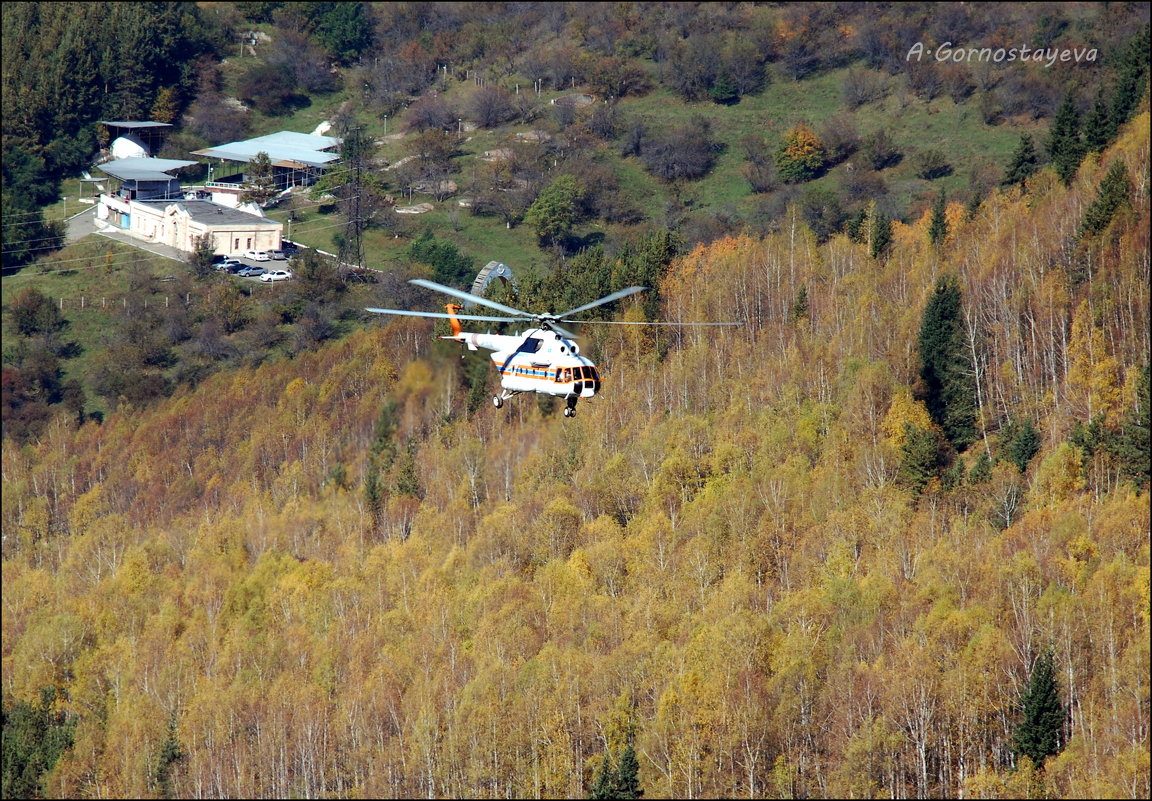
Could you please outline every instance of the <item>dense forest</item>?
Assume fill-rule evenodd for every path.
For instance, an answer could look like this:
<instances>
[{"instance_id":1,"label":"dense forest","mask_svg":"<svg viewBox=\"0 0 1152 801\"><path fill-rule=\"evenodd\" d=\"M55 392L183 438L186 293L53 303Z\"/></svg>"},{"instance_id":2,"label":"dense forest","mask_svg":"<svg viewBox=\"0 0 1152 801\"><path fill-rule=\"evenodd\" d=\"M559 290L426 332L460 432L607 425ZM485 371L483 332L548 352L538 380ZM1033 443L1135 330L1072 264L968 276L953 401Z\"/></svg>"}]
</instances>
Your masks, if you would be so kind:
<instances>
[{"instance_id":1,"label":"dense forest","mask_svg":"<svg viewBox=\"0 0 1152 801\"><path fill-rule=\"evenodd\" d=\"M632 283L651 289L610 312L622 320L744 320L741 329L597 326L580 340L603 374L603 392L566 420L559 405L522 396L495 411L486 401L497 381L485 358L436 339L443 327L410 318L365 320L362 305L434 306L403 281L414 275L464 285L477 267L475 245L453 228L376 231L409 262L358 286L315 259L285 291L261 299L191 265L168 283L97 248L70 251L72 271L125 282L124 314L66 308L49 293L73 277L49 265L24 267L19 294L5 289L2 550L3 796L8 797L1098 797L1148 798L1150 787L1149 140L1146 6L1086 5L277 3L111 4L158 15L139 35L164 35L200 66L140 75L132 110L101 90L73 106L34 100L10 107L12 22L109 43L86 51L101 65L119 57L98 13L80 25L54 3L4 4L4 211L45 205L15 190L76 168L52 131L86 137L84 120L170 112L183 122L169 144L181 148L251 125L368 78L356 101L406 127L400 145L431 153L453 121L435 101L436 69L530 78L620 97L616 121L556 113L556 131L588 127L613 154L596 174L577 171L579 146L478 174L510 189L474 194L502 237L529 227L542 261L521 274L517 305L565 309ZM995 175L954 175L894 125L843 144L848 163L829 157L832 127L796 122L743 145L701 153L704 177L728 168L763 213L759 221L693 205L695 176L660 174L712 128L687 114L658 129L626 123L630 103L651 96L730 111L784 80L802 88L839 69L836 106L906 82L910 105L960 85L949 104L987 111L979 126L1013 129ZM1072 88L1043 66L988 75L925 74L890 60L920 38L1001 41L1016 24L1043 43L1080 41L1110 54ZM209 115L235 88L273 85L261 58L236 59L235 26L290 33L297 54L282 104L239 117ZM654 215L625 189L643 173L683 201ZM432 155L419 171L381 179L380 191L442 175ZM25 58L64 80L67 71L27 47ZM604 212L619 216L602 240L587 236Z\"/></svg>"},{"instance_id":2,"label":"dense forest","mask_svg":"<svg viewBox=\"0 0 1152 801\"><path fill-rule=\"evenodd\" d=\"M1143 112L1066 187L1051 169L967 212L958 204L946 208L947 235L933 245L930 214L910 226L895 222L885 254L840 234L821 244L794 214L778 234L720 239L670 261L659 284L664 314L672 320L739 316L748 326L732 332L616 330L589 340L605 373L605 395L571 421L532 401L466 413L467 362L434 342L430 325L401 319L281 361L219 373L148 408L120 407L100 424L58 418L34 444L4 443L4 723L59 735L43 742L61 756L37 778L46 796L576 796L633 778L648 797L785 796L1146 797L1149 791L1148 112ZM1124 178L1119 200L1103 204L1113 174Z\"/></svg>"},{"instance_id":3,"label":"dense forest","mask_svg":"<svg viewBox=\"0 0 1152 801\"><path fill-rule=\"evenodd\" d=\"M821 244L841 232L879 254L891 244L891 221L912 224L931 208L933 237L941 237L948 203L963 203L969 215L997 189L1024 185L1048 164L1067 185L1087 156L1103 152L1138 108L1148 81L1148 9L1145 5L728 4L206 3L153 3L143 6L24 2L4 5L4 306L9 315L4 350L4 436L33 440L56 413L97 420L122 402L144 406L221 370L291 356L369 325L362 308L413 302L403 280L420 274L465 288L479 266L494 258L514 266L526 292L520 306L578 305L600 287L627 279L644 284L674 254L723 237L778 233L793 211ZM273 299L193 263L177 266L92 238L62 249L64 218L93 192L79 177L108 143L102 120L135 118L174 123L160 155L195 160L194 150L246 136L329 125L357 147L310 192L276 199L266 213L284 223L290 238L340 257L292 264L300 281ZM1025 46L1056 61L943 58L962 41ZM431 210L419 216L396 214L397 203L422 199ZM87 298L120 307L121 315L94 314ZM182 171L186 183L207 177L202 165ZM629 267L604 278L604 265L619 260Z\"/></svg>"}]
</instances>

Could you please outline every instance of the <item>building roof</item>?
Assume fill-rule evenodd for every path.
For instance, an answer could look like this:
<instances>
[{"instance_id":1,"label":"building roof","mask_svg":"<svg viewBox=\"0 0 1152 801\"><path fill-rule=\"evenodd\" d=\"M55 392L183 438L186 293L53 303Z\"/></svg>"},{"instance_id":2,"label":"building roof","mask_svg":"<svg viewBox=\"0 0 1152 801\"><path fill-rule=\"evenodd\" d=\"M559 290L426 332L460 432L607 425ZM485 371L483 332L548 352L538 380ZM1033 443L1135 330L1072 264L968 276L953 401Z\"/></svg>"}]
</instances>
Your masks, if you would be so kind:
<instances>
[{"instance_id":1,"label":"building roof","mask_svg":"<svg viewBox=\"0 0 1152 801\"><path fill-rule=\"evenodd\" d=\"M164 127L171 127L172 123L167 123L148 121L108 121L100 120L101 124L126 128L141 128Z\"/></svg>"},{"instance_id":2,"label":"building roof","mask_svg":"<svg viewBox=\"0 0 1152 801\"><path fill-rule=\"evenodd\" d=\"M99 165L98 168L109 175L122 180L151 181L166 181L177 180L175 176L167 175L168 171L197 164L195 161L153 158L135 157L119 159Z\"/></svg>"},{"instance_id":3,"label":"building roof","mask_svg":"<svg viewBox=\"0 0 1152 801\"><path fill-rule=\"evenodd\" d=\"M171 205L175 205L182 208L193 221L207 224L283 226L278 221L205 200L161 200L157 201L135 201L138 203L165 208Z\"/></svg>"},{"instance_id":4,"label":"building roof","mask_svg":"<svg viewBox=\"0 0 1152 801\"><path fill-rule=\"evenodd\" d=\"M340 144L342 140L336 137L319 136L288 131L282 131L272 134L194 151L194 154L231 161L248 163L260 152L267 153L271 161L286 166L300 166L319 167L339 160L339 154L324 151Z\"/></svg>"}]
</instances>

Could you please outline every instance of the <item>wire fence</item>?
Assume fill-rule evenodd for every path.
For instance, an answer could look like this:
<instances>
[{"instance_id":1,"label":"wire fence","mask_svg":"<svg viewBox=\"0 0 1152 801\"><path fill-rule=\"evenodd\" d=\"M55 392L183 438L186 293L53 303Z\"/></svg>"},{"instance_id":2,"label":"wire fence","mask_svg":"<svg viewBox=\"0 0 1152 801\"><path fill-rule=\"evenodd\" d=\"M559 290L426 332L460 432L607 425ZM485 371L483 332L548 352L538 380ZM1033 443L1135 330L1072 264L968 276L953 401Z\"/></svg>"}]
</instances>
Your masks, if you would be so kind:
<instances>
[{"instance_id":1,"label":"wire fence","mask_svg":"<svg viewBox=\"0 0 1152 801\"><path fill-rule=\"evenodd\" d=\"M112 296L83 294L71 296L59 296L53 299L61 312L70 310L120 312L164 308L181 305L185 308L190 308L196 304L212 300L207 294L187 292L161 295L140 296L120 295ZM275 293L280 289L279 285L287 282L254 282L250 283L251 293L240 293L237 297L253 301L260 301ZM162 281L175 279L159 279Z\"/></svg>"}]
</instances>

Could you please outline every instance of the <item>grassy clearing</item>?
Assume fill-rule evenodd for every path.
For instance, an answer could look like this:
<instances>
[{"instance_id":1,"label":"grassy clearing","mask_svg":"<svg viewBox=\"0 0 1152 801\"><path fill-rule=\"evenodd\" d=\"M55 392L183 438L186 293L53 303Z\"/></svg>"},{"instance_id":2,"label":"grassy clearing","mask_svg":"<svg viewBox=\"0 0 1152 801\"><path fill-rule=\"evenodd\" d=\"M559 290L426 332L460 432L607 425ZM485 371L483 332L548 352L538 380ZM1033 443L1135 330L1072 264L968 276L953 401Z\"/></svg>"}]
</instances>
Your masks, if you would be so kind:
<instances>
[{"instance_id":1,"label":"grassy clearing","mask_svg":"<svg viewBox=\"0 0 1152 801\"><path fill-rule=\"evenodd\" d=\"M863 136L884 127L904 151L903 161L883 172L891 206L906 219L915 218L943 187L953 199L967 196L973 171L1000 171L1026 126L1015 123L989 127L982 122L975 96L959 106L944 96L928 103L908 95L899 76L888 77L883 98L848 113L841 88L849 66L797 81L769 69L769 82L759 94L747 96L729 107L706 101L688 102L665 87L620 101L619 109L624 129L638 119L655 132L680 125L697 116L706 118L721 149L713 169L703 179L674 186L652 177L635 158L621 158L615 142L606 144L599 155L617 171L624 195L649 219L659 223L678 209L701 214L746 215L771 196L755 196L742 175L744 138L762 136L772 147L796 124L804 121L818 130L840 114ZM506 228L500 218L482 218L454 206L457 198L450 198L431 212L404 220L399 235L372 229L364 236L369 267L404 267L404 252L412 238L428 227L483 263L493 258L542 270L552 257L540 249L530 231ZM380 145L379 157L393 164L411 153L404 109L387 119L366 105L362 90L348 85L338 93L313 98L310 105L274 118L253 112L253 134L285 129L309 132L341 108L349 109ZM520 79L520 90L539 106L535 120L492 130L472 130L461 140L456 159L459 169L454 178L463 188L476 173L480 154L505 145L515 134L538 128L552 129L549 101L568 92L533 93L531 80L511 77L507 86L512 92ZM332 252L334 236L343 232L340 216L316 204L299 207L290 238ZM440 95L463 116L470 96L478 88L473 80L448 76L438 82ZM916 176L917 154L929 149L940 150L952 165L953 173L933 182ZM801 192L812 185L838 191L848 165L839 165L816 181L799 187ZM230 83L256 59L246 55L230 59L225 69ZM286 221L286 211L275 210L269 216ZM416 195L410 202L431 202L431 198ZM584 233L600 225L595 223L582 227Z\"/></svg>"},{"instance_id":2,"label":"grassy clearing","mask_svg":"<svg viewBox=\"0 0 1152 801\"><path fill-rule=\"evenodd\" d=\"M53 300L69 324L62 335L63 341L79 344L79 355L63 361L61 365L66 379L78 378L83 382L93 358L105 345L119 318L132 314L136 305L143 303L154 305L178 304L184 285L179 279L188 274L189 266L113 241L93 235L60 250L50 258L5 278L2 283L2 301L5 306L19 293L31 287ZM5 350L12 344L6 337Z\"/></svg>"}]
</instances>

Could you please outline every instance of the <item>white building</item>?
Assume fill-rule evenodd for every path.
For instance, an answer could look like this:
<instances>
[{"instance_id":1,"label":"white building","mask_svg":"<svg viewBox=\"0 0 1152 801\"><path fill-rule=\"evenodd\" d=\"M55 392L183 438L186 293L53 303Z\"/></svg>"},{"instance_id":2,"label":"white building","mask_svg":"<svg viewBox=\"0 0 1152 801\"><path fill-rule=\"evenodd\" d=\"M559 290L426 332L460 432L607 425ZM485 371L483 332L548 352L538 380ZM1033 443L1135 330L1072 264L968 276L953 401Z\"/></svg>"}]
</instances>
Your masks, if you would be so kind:
<instances>
[{"instance_id":1,"label":"white building","mask_svg":"<svg viewBox=\"0 0 1152 801\"><path fill-rule=\"evenodd\" d=\"M136 158L147 158L158 152L172 124L149 121L103 121L99 122L106 127L113 138L108 149L112 159Z\"/></svg>"},{"instance_id":2,"label":"white building","mask_svg":"<svg viewBox=\"0 0 1152 801\"><path fill-rule=\"evenodd\" d=\"M214 253L238 254L248 250L280 249L284 224L267 218L260 211L246 211L190 196L186 197L177 178L168 174L169 170L192 165L196 162L161 159L129 158L100 165L101 170L121 183L115 192L101 194L96 214L99 220L143 241L166 245L187 252L194 251L196 237L210 236L214 244Z\"/></svg>"}]
</instances>

